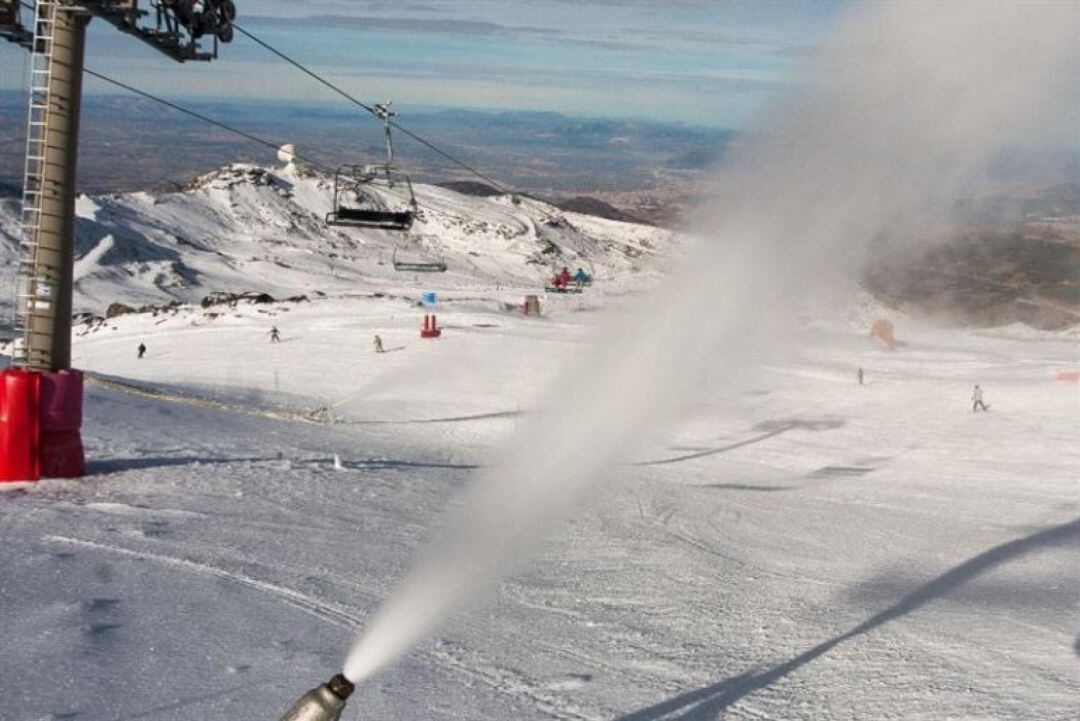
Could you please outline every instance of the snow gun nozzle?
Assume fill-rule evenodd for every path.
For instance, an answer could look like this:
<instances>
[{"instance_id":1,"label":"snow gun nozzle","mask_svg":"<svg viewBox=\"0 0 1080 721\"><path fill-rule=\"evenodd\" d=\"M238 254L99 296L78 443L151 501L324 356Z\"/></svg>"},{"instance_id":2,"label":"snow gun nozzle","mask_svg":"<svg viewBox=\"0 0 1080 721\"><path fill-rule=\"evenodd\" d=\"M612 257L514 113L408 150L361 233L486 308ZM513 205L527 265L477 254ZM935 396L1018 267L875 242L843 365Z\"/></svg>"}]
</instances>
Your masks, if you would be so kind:
<instances>
[{"instance_id":1,"label":"snow gun nozzle","mask_svg":"<svg viewBox=\"0 0 1080 721\"><path fill-rule=\"evenodd\" d=\"M328 688L332 693L343 701L347 700L355 690L355 685L351 682L342 674L338 674L331 678L327 685Z\"/></svg>"},{"instance_id":2,"label":"snow gun nozzle","mask_svg":"<svg viewBox=\"0 0 1080 721\"><path fill-rule=\"evenodd\" d=\"M338 674L322 685L305 693L282 718L281 721L339 721L346 701L355 689L355 685L342 675Z\"/></svg>"}]
</instances>

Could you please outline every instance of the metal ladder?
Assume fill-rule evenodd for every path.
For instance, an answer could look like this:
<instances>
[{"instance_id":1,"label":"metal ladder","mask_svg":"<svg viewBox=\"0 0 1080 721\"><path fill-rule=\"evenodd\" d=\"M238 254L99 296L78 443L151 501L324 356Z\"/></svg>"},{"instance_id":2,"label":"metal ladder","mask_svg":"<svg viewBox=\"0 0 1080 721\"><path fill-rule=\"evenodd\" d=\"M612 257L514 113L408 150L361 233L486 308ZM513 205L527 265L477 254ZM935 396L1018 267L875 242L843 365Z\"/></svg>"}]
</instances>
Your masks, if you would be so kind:
<instances>
[{"instance_id":1,"label":"metal ladder","mask_svg":"<svg viewBox=\"0 0 1080 721\"><path fill-rule=\"evenodd\" d=\"M38 312L47 313L52 299L39 296L37 275L45 269L39 267L38 238L41 220L44 185L43 179L45 163L50 97L49 91L52 73L54 24L59 3L54 0L37 0L35 7L30 73L29 103L22 203L20 256L16 280L15 305L15 341L13 348L12 361L14 365L25 367L47 359L31 357L32 353L30 340L31 320ZM47 354L43 349L36 354Z\"/></svg>"}]
</instances>

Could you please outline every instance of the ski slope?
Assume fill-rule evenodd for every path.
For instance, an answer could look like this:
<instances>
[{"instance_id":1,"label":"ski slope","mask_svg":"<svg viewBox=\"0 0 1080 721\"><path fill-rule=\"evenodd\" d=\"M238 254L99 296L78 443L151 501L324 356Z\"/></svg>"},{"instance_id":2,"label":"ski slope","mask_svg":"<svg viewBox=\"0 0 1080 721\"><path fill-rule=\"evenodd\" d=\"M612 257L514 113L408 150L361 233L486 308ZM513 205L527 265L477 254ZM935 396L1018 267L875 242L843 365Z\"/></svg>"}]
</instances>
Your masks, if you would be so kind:
<instances>
[{"instance_id":1,"label":"ski slope","mask_svg":"<svg viewBox=\"0 0 1080 721\"><path fill-rule=\"evenodd\" d=\"M798 351L736 379L704 379L701 399L683 421L609 473L609 481L482 607L464 615L386 674L356 691L347 718L436 720L989 719L1072 720L1080 709L1080 386L1054 381L1056 371L1080 368L1076 333L1047 334L1016 327L984 331L935 329L894 315L901 348L886 352L866 336L867 320L883 312L864 299L861 305L820 315L799 338ZM506 307L523 288L449 278L439 313L447 332L439 342L418 339L420 286L374 298L373 286L303 302L130 314L76 330L75 364L102 377L88 387L86 433L91 470L87 478L0 489L0 717L15 719L277 719L300 692L338 671L352 636L384 598L476 466L486 464L528 410L558 391L545 387L560 361L594 337L603 309L632 287L616 278L580 298L545 298L545 317L529 319ZM973 383L981 383L993 411L973 415L968 399ZM293 282L285 271L267 277L287 291ZM281 329L283 343L269 344L270 326ZM374 332L392 353L373 353Z\"/></svg>"}]
</instances>

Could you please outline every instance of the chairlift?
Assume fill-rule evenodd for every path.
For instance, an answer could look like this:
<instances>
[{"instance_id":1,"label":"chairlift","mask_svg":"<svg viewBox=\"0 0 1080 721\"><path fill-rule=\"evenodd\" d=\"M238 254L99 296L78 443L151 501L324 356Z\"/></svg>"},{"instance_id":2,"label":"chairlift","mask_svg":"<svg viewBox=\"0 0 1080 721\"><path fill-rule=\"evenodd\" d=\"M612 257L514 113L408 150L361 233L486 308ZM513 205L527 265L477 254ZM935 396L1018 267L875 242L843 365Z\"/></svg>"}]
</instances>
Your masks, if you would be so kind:
<instances>
[{"instance_id":1,"label":"chairlift","mask_svg":"<svg viewBox=\"0 0 1080 721\"><path fill-rule=\"evenodd\" d=\"M412 225L417 215L417 203L409 176L395 169L390 119L396 115L390 108L390 103L376 105L373 112L383 121L385 132L386 162L381 164L353 164L340 166L335 174L333 211L326 215L326 224L336 226L363 227L406 232ZM393 191L399 186L404 187L407 195L407 208L396 210L388 209L376 189L380 187L385 188L385 194L394 195Z\"/></svg>"},{"instance_id":2,"label":"chairlift","mask_svg":"<svg viewBox=\"0 0 1080 721\"><path fill-rule=\"evenodd\" d=\"M441 257L435 257L419 247L415 250L402 246L395 245L392 256L392 263L395 271L404 272L447 272L448 266Z\"/></svg>"},{"instance_id":3,"label":"chairlift","mask_svg":"<svg viewBox=\"0 0 1080 721\"><path fill-rule=\"evenodd\" d=\"M388 209L376 189L381 186L389 190L395 188L399 182L394 179L395 173L386 166L358 165L346 165L339 168L335 174L334 191L334 210L326 215L326 224L334 226L361 227L400 231L408 230L412 226L416 213L416 203L411 183L407 176L401 175L408 195L407 208L399 210ZM385 179L378 179L380 173L385 175Z\"/></svg>"},{"instance_id":4,"label":"chairlift","mask_svg":"<svg viewBox=\"0 0 1080 721\"><path fill-rule=\"evenodd\" d=\"M589 267L589 272L585 271L583 266L578 266L575 272L570 272L570 265L563 265L562 269L557 269L558 263L553 263L551 275L545 285L545 292L564 294L581 294L585 288L591 286L595 275L594 267L591 260L583 256L577 259L584 261Z\"/></svg>"},{"instance_id":5,"label":"chairlift","mask_svg":"<svg viewBox=\"0 0 1080 721\"><path fill-rule=\"evenodd\" d=\"M567 294L579 294L583 292L584 286L578 283L573 282L572 275L567 267L564 266L561 270L554 273L548 280L545 285L545 291L550 293Z\"/></svg>"}]
</instances>

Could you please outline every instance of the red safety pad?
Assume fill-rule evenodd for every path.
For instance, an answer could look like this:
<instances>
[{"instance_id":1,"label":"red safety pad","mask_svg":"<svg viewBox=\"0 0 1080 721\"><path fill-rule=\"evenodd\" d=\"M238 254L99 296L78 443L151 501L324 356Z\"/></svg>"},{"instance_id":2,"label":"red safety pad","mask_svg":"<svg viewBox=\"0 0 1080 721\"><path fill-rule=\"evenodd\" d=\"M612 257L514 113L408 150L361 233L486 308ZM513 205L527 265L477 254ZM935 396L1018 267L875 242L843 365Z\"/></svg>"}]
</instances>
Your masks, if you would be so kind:
<instances>
[{"instance_id":1,"label":"red safety pad","mask_svg":"<svg viewBox=\"0 0 1080 721\"><path fill-rule=\"evenodd\" d=\"M58 372L41 374L41 395L40 428L42 433L49 432L71 431L80 429L82 422L83 394L83 373L77 369Z\"/></svg>"},{"instance_id":2,"label":"red safety pad","mask_svg":"<svg viewBox=\"0 0 1080 721\"><path fill-rule=\"evenodd\" d=\"M39 455L39 440L40 374L11 369L0 372L0 482L23 481L36 481L40 478Z\"/></svg>"},{"instance_id":3,"label":"red safety pad","mask_svg":"<svg viewBox=\"0 0 1080 721\"><path fill-rule=\"evenodd\" d=\"M85 474L85 460L80 431L76 430L49 432L42 432L40 438L40 446L41 456L40 467L41 477L50 478L76 478Z\"/></svg>"}]
</instances>

